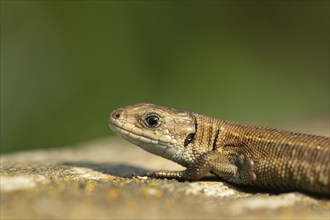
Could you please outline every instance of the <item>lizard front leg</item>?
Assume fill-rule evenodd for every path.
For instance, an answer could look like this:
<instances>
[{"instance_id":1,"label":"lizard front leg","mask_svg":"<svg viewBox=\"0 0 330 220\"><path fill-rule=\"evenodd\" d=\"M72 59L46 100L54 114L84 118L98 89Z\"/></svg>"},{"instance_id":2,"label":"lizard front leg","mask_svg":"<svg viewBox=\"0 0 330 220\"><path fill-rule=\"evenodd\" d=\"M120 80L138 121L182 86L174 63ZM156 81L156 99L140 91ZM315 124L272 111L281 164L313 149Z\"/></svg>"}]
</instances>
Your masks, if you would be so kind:
<instances>
[{"instance_id":1,"label":"lizard front leg","mask_svg":"<svg viewBox=\"0 0 330 220\"><path fill-rule=\"evenodd\" d=\"M195 180L199 179L203 177L212 171L219 176L228 179L234 176L237 172L237 167L229 162L227 158L219 152L215 151L211 151L200 156L183 171L160 171L147 174L148 177L157 178L163 178L183 180Z\"/></svg>"},{"instance_id":2,"label":"lizard front leg","mask_svg":"<svg viewBox=\"0 0 330 220\"><path fill-rule=\"evenodd\" d=\"M212 172L221 177L232 183L250 185L254 185L256 180L257 180L257 176L255 172L255 163L253 159L247 154L242 150L244 146L227 145L220 147L223 149L222 154L226 155L225 158L227 158L227 162L236 168L234 175L230 176L227 175L226 167L221 163L217 162L218 158L215 158L216 162L213 163Z\"/></svg>"}]
</instances>

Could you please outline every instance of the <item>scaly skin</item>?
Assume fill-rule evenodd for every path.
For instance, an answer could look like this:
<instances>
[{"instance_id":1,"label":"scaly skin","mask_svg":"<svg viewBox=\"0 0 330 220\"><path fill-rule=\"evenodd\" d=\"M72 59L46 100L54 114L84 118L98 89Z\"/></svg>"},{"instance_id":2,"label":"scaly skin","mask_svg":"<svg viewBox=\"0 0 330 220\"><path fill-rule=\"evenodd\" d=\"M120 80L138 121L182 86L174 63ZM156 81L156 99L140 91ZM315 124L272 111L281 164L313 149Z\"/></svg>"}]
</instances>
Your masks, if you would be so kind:
<instances>
[{"instance_id":1,"label":"scaly skin","mask_svg":"<svg viewBox=\"0 0 330 220\"><path fill-rule=\"evenodd\" d=\"M158 178L172 178L182 180L197 180L210 172L232 183L248 185L284 191L297 190L321 193L330 195L330 145L329 137L326 137L247 125L211 118L194 113L177 110L152 104L141 103L115 110L110 114L109 125L114 132L131 142L154 154L167 158L187 168L182 171L162 171L149 174L148 176Z\"/></svg>"}]
</instances>

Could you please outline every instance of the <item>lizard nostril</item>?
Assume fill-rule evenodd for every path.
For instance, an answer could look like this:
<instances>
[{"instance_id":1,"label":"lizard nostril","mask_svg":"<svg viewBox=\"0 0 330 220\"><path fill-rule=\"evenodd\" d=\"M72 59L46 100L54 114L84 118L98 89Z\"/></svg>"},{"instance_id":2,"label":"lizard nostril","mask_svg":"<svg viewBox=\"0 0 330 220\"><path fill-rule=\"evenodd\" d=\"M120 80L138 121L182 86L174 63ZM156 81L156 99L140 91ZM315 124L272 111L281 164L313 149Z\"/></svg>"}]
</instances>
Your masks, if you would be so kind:
<instances>
[{"instance_id":1,"label":"lizard nostril","mask_svg":"<svg viewBox=\"0 0 330 220\"><path fill-rule=\"evenodd\" d=\"M111 114L113 118L118 119L121 115L123 113L123 109L116 109L118 110L114 110Z\"/></svg>"}]
</instances>

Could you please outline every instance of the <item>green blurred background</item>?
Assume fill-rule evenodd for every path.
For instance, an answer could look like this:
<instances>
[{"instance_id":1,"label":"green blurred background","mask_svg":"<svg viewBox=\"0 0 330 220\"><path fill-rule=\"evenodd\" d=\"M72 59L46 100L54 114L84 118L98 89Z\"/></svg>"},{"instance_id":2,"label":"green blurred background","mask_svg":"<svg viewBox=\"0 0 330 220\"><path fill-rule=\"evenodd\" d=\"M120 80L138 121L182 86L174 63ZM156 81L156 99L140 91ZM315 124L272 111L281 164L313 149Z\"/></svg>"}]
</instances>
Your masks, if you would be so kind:
<instances>
[{"instance_id":1,"label":"green blurred background","mask_svg":"<svg viewBox=\"0 0 330 220\"><path fill-rule=\"evenodd\" d=\"M329 1L192 1L1 1L1 152L38 148L59 147L108 136L113 134L107 126L108 113L115 108L140 102L150 102L242 122L265 124L279 120L283 121L318 116L329 123Z\"/></svg>"}]
</instances>

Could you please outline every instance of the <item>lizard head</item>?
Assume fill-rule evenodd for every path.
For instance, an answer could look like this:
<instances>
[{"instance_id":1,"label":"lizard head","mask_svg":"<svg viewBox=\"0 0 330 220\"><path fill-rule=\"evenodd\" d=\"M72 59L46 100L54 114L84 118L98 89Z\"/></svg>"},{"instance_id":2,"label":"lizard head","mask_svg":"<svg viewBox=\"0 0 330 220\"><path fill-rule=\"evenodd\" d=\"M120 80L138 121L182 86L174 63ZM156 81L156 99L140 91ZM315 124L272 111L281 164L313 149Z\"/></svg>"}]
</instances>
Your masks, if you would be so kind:
<instances>
[{"instance_id":1,"label":"lizard head","mask_svg":"<svg viewBox=\"0 0 330 220\"><path fill-rule=\"evenodd\" d=\"M145 103L140 103L135 105L125 107L117 109L111 112L109 118L109 126L114 132L129 141L139 146L149 152L171 160L185 166L187 163L195 158L192 148L192 143L194 140L197 126L195 114L166 107Z\"/></svg>"}]
</instances>

